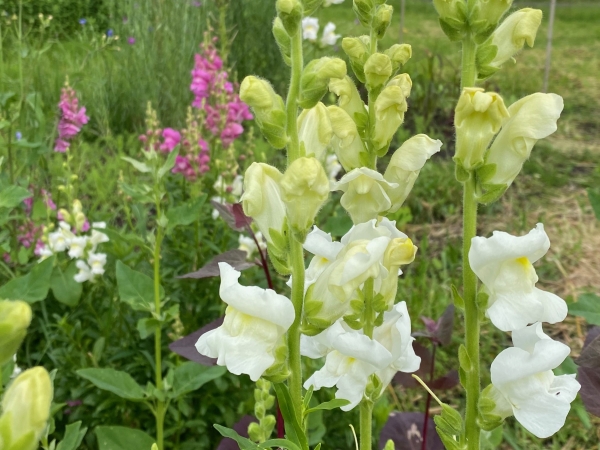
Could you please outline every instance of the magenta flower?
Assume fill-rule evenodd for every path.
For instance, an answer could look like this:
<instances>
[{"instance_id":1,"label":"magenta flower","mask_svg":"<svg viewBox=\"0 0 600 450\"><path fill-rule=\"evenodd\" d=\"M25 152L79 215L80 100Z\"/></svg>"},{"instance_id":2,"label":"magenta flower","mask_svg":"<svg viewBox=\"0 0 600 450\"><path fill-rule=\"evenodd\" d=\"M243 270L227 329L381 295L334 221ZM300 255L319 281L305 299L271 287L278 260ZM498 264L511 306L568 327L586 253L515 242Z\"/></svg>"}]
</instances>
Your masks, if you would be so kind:
<instances>
[{"instance_id":1,"label":"magenta flower","mask_svg":"<svg viewBox=\"0 0 600 450\"><path fill-rule=\"evenodd\" d=\"M86 107L79 108L78 101L75 91L67 84L62 90L60 102L58 104L61 114L58 125L58 138L56 139L54 151L66 153L70 146L70 142L81 130L82 126L88 122L89 118L86 114Z\"/></svg>"},{"instance_id":2,"label":"magenta flower","mask_svg":"<svg viewBox=\"0 0 600 450\"><path fill-rule=\"evenodd\" d=\"M133 37L129 37L127 41L129 45L134 45L136 43L136 39Z\"/></svg>"},{"instance_id":3,"label":"magenta flower","mask_svg":"<svg viewBox=\"0 0 600 450\"><path fill-rule=\"evenodd\" d=\"M171 128L165 128L162 133L162 138L163 136L164 141L159 147L162 152L169 153L180 143L181 138L181 134L177 131Z\"/></svg>"}]
</instances>

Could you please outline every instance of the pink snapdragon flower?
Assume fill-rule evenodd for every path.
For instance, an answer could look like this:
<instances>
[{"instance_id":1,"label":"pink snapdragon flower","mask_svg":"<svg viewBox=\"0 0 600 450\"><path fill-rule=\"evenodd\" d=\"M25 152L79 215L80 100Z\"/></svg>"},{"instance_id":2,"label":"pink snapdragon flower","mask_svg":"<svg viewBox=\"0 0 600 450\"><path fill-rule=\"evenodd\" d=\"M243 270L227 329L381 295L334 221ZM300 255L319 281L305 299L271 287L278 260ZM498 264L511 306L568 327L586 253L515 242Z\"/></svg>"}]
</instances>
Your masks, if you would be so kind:
<instances>
[{"instance_id":1,"label":"pink snapdragon flower","mask_svg":"<svg viewBox=\"0 0 600 450\"><path fill-rule=\"evenodd\" d=\"M86 114L86 107L79 107L77 96L75 91L67 84L62 90L60 101L58 105L61 113L58 125L58 136L56 140L54 150L63 153L69 149L71 140L81 131L82 126L88 122L89 118Z\"/></svg>"},{"instance_id":2,"label":"pink snapdragon flower","mask_svg":"<svg viewBox=\"0 0 600 450\"><path fill-rule=\"evenodd\" d=\"M171 128L165 128L162 133L163 141L159 147L161 151L165 153L169 153L180 143L181 139L181 134L177 131Z\"/></svg>"}]
</instances>

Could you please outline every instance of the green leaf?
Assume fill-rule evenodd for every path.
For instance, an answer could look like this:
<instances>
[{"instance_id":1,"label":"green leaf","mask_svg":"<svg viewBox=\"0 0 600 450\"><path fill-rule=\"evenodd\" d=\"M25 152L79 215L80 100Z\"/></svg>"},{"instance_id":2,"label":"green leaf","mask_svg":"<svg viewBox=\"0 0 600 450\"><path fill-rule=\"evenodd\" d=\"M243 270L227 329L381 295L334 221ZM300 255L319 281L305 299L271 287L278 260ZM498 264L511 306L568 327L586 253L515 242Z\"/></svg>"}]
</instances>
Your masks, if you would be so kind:
<instances>
[{"instance_id":1,"label":"green leaf","mask_svg":"<svg viewBox=\"0 0 600 450\"><path fill-rule=\"evenodd\" d=\"M149 311L154 309L154 283L153 279L142 273L135 271L120 261L117 261L116 268L116 273L119 295L121 300L130 305L132 309L140 311ZM161 285L160 290L160 298L164 297L164 290Z\"/></svg>"},{"instance_id":2,"label":"green leaf","mask_svg":"<svg viewBox=\"0 0 600 450\"><path fill-rule=\"evenodd\" d=\"M482 195L476 198L479 203L486 204L492 203L496 201L505 193L508 188L508 186L504 184L500 185L483 185L483 188L487 191Z\"/></svg>"},{"instance_id":3,"label":"green leaf","mask_svg":"<svg viewBox=\"0 0 600 450\"><path fill-rule=\"evenodd\" d=\"M469 372L472 368L472 363L470 357L466 348L464 344L461 344L459 348L459 362L460 366L465 372Z\"/></svg>"},{"instance_id":4,"label":"green leaf","mask_svg":"<svg viewBox=\"0 0 600 450\"><path fill-rule=\"evenodd\" d=\"M76 306L79 302L83 288L82 283L75 282L74 277L78 271L75 261L72 261L63 273L59 266L55 267L51 277L50 284L54 297L60 302L72 307Z\"/></svg>"},{"instance_id":5,"label":"green leaf","mask_svg":"<svg viewBox=\"0 0 600 450\"><path fill-rule=\"evenodd\" d=\"M591 189L592 188L588 188L587 191L589 200L595 215L598 220L600 220L600 193Z\"/></svg>"},{"instance_id":6,"label":"green leaf","mask_svg":"<svg viewBox=\"0 0 600 450\"><path fill-rule=\"evenodd\" d=\"M261 448L252 441L246 438L239 435L235 430L216 424L214 424L214 428L223 436L234 440L239 445L241 450L256 450Z\"/></svg>"},{"instance_id":7,"label":"green leaf","mask_svg":"<svg viewBox=\"0 0 600 450\"><path fill-rule=\"evenodd\" d=\"M580 295L577 301L569 304L569 313L576 316L582 317L591 325L596 325L600 326L600 297L594 294L589 293ZM0 297L2 296L0 292Z\"/></svg>"},{"instance_id":8,"label":"green leaf","mask_svg":"<svg viewBox=\"0 0 600 450\"><path fill-rule=\"evenodd\" d=\"M144 392L142 388L128 373L108 368L89 368L76 371L77 374L91 382L98 388L109 391L125 399L135 401L140 401L144 399Z\"/></svg>"},{"instance_id":9,"label":"green leaf","mask_svg":"<svg viewBox=\"0 0 600 450\"><path fill-rule=\"evenodd\" d=\"M455 285L453 284L452 283L451 287L454 305L459 308L463 310L464 310L465 307L464 300L458 291Z\"/></svg>"},{"instance_id":10,"label":"green leaf","mask_svg":"<svg viewBox=\"0 0 600 450\"><path fill-rule=\"evenodd\" d=\"M270 449L274 447L277 448L284 448L290 450L302 450L295 444L287 439L272 439L264 442L259 445L259 448L264 449Z\"/></svg>"},{"instance_id":11,"label":"green leaf","mask_svg":"<svg viewBox=\"0 0 600 450\"><path fill-rule=\"evenodd\" d=\"M129 157L127 157L123 156L120 158L130 163L134 168L143 173L146 173L151 171L153 169L146 164Z\"/></svg>"},{"instance_id":12,"label":"green leaf","mask_svg":"<svg viewBox=\"0 0 600 450\"><path fill-rule=\"evenodd\" d=\"M179 153L178 149L175 150L171 152L170 152L167 158L167 159L163 165L158 171L158 179L160 179L169 171L174 167L176 161L176 157L177 157Z\"/></svg>"},{"instance_id":13,"label":"green leaf","mask_svg":"<svg viewBox=\"0 0 600 450\"><path fill-rule=\"evenodd\" d=\"M87 431L87 427L80 430L81 425L81 421L79 421L74 423L67 425L64 437L62 441L57 445L56 450L76 450L81 443Z\"/></svg>"},{"instance_id":14,"label":"green leaf","mask_svg":"<svg viewBox=\"0 0 600 450\"><path fill-rule=\"evenodd\" d=\"M306 415L319 410L331 410L345 406L351 403L345 399L333 399L333 400L326 402L320 404L305 411L304 415Z\"/></svg>"},{"instance_id":15,"label":"green leaf","mask_svg":"<svg viewBox=\"0 0 600 450\"><path fill-rule=\"evenodd\" d=\"M179 397L189 392L195 391L208 382L225 375L226 368L222 366L214 366L210 367L204 366L192 361L188 361L177 367L174 373L172 397Z\"/></svg>"},{"instance_id":16,"label":"green leaf","mask_svg":"<svg viewBox=\"0 0 600 450\"><path fill-rule=\"evenodd\" d=\"M192 202L187 202L180 206L169 209L166 215L168 222L167 234L176 227L181 225L186 226L191 224L196 220L200 218L200 211L207 197L205 193Z\"/></svg>"},{"instance_id":17,"label":"green leaf","mask_svg":"<svg viewBox=\"0 0 600 450\"><path fill-rule=\"evenodd\" d=\"M137 329L140 334L141 339L145 339L151 335L155 333L156 330L160 328L161 323L158 319L152 318L144 318L137 321Z\"/></svg>"},{"instance_id":18,"label":"green leaf","mask_svg":"<svg viewBox=\"0 0 600 450\"><path fill-rule=\"evenodd\" d=\"M143 431L119 426L100 426L95 429L99 450L150 450L156 441Z\"/></svg>"},{"instance_id":19,"label":"green leaf","mask_svg":"<svg viewBox=\"0 0 600 450\"><path fill-rule=\"evenodd\" d=\"M282 383L274 383L273 386L275 391L276 391L278 403L283 417L285 425L286 437L300 446L302 450L309 450L307 438L305 434L304 429L298 421L297 416L293 408L293 403L287 386Z\"/></svg>"},{"instance_id":20,"label":"green leaf","mask_svg":"<svg viewBox=\"0 0 600 450\"><path fill-rule=\"evenodd\" d=\"M48 293L55 257L55 255L39 263L35 264L30 273L26 275L19 277L13 279L0 288L0 298L11 300L21 300L30 303L40 301L45 299Z\"/></svg>"},{"instance_id":21,"label":"green leaf","mask_svg":"<svg viewBox=\"0 0 600 450\"><path fill-rule=\"evenodd\" d=\"M31 192L19 186L12 185L7 187L0 191L0 208L13 208L17 206L24 200L32 196Z\"/></svg>"}]
</instances>

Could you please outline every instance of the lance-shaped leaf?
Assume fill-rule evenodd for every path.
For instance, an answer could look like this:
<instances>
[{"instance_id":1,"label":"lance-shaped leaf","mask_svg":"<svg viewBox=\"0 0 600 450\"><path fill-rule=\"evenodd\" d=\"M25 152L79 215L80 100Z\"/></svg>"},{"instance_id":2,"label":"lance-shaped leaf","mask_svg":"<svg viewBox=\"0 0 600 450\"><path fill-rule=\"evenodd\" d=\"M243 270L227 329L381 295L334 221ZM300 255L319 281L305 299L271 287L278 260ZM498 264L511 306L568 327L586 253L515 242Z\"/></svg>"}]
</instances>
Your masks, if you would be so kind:
<instances>
[{"instance_id":1,"label":"lance-shaped leaf","mask_svg":"<svg viewBox=\"0 0 600 450\"><path fill-rule=\"evenodd\" d=\"M425 417L423 413L411 412L392 412L389 417L380 434L379 441L379 449L383 449L388 440L393 440L396 449L417 450L421 450L423 441L423 426ZM435 425L431 417L428 421L426 450L442 450L445 448L435 430Z\"/></svg>"},{"instance_id":2,"label":"lance-shaped leaf","mask_svg":"<svg viewBox=\"0 0 600 450\"><path fill-rule=\"evenodd\" d=\"M117 426L100 426L95 429L99 450L126 450L139 449L150 450L154 443L154 439L144 432L140 430Z\"/></svg>"},{"instance_id":3,"label":"lance-shaped leaf","mask_svg":"<svg viewBox=\"0 0 600 450\"><path fill-rule=\"evenodd\" d=\"M144 392L142 388L128 373L108 368L89 368L87 369L81 369L76 372L79 376L86 379L99 388L105 390L109 391L127 400L140 401L144 399Z\"/></svg>"},{"instance_id":4,"label":"lance-shaped leaf","mask_svg":"<svg viewBox=\"0 0 600 450\"><path fill-rule=\"evenodd\" d=\"M116 268L116 273L119 295L121 300L131 306L133 310L147 311L152 310L154 305L154 282L150 277L140 272L135 271L120 261L117 261ZM160 298L164 297L164 289L160 285Z\"/></svg>"},{"instance_id":5,"label":"lance-shaped leaf","mask_svg":"<svg viewBox=\"0 0 600 450\"><path fill-rule=\"evenodd\" d=\"M244 231L252 222L252 217L246 216L240 203L233 204L225 203L221 203L211 200L212 205L227 224L231 228L235 231Z\"/></svg>"},{"instance_id":6,"label":"lance-shaped leaf","mask_svg":"<svg viewBox=\"0 0 600 450\"><path fill-rule=\"evenodd\" d=\"M200 336L207 332L217 328L223 324L223 318L219 318L196 331L178 340L173 342L169 345L169 349L174 352L185 358L206 366L215 366L217 359L215 358L210 358L199 353L195 346Z\"/></svg>"},{"instance_id":7,"label":"lance-shaped leaf","mask_svg":"<svg viewBox=\"0 0 600 450\"><path fill-rule=\"evenodd\" d=\"M174 372L173 387L173 397L176 398L181 396L189 392L195 391L208 382L220 377L225 373L227 369L221 366L216 366L208 367L189 361L177 367Z\"/></svg>"},{"instance_id":8,"label":"lance-shaped leaf","mask_svg":"<svg viewBox=\"0 0 600 450\"><path fill-rule=\"evenodd\" d=\"M237 249L233 249L214 257L210 262L197 271L193 272L177 277L178 278L201 278L216 277L220 276L220 273L218 264L222 262L226 262L234 268L239 271L247 269L256 265L252 262L248 262L246 259L248 255L245 251Z\"/></svg>"},{"instance_id":9,"label":"lance-shaped leaf","mask_svg":"<svg viewBox=\"0 0 600 450\"><path fill-rule=\"evenodd\" d=\"M238 437L247 438L249 437L248 432L249 425L252 423L258 422L257 419L250 415L246 415L233 425L233 431L237 433ZM224 437L217 448L217 450L239 450L240 447L236 441L231 437ZM224 434L223 431L217 428L218 431L224 436L228 436L228 434Z\"/></svg>"}]
</instances>

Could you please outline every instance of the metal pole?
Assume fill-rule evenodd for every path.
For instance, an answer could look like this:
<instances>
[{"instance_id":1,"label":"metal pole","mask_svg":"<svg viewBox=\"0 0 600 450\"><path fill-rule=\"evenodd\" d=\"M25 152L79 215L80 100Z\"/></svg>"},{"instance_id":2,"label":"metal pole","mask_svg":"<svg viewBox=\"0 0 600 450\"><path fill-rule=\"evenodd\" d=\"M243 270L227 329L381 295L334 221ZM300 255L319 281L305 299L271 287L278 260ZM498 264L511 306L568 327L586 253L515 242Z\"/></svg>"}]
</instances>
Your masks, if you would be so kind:
<instances>
[{"instance_id":1,"label":"metal pole","mask_svg":"<svg viewBox=\"0 0 600 450\"><path fill-rule=\"evenodd\" d=\"M543 91L545 94L548 90L548 86L550 70L551 62L552 43L553 33L553 28L555 17L556 0L550 0L550 13L548 29L548 37L546 53L545 69L543 85Z\"/></svg>"}]
</instances>

